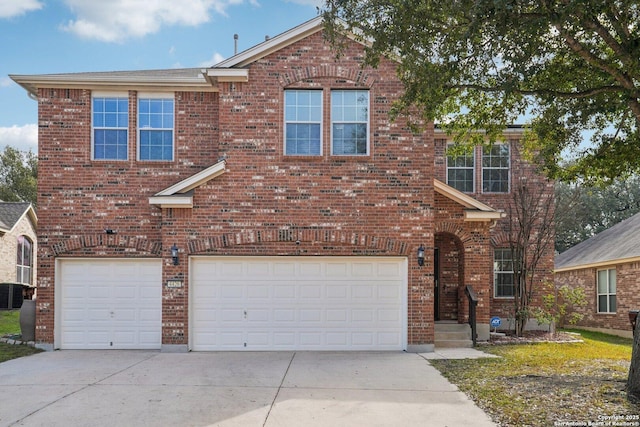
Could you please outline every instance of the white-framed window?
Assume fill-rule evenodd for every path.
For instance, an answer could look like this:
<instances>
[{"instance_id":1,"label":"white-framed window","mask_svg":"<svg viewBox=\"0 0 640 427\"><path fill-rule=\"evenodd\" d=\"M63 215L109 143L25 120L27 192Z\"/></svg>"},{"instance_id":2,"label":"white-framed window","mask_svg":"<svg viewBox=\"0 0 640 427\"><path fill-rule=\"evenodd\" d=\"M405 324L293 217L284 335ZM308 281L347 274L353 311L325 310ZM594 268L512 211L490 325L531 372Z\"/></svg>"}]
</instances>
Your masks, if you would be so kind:
<instances>
[{"instance_id":1,"label":"white-framed window","mask_svg":"<svg viewBox=\"0 0 640 427\"><path fill-rule=\"evenodd\" d=\"M452 155L447 154L447 184L452 187L460 191L468 193L473 193L475 190L475 150L472 148L459 155L458 153ZM453 148L454 144L447 144L447 150L448 154Z\"/></svg>"},{"instance_id":2,"label":"white-framed window","mask_svg":"<svg viewBox=\"0 0 640 427\"><path fill-rule=\"evenodd\" d=\"M365 90L331 90L331 122L332 142L331 147L332 155L368 155L369 151L369 91Z\"/></svg>"},{"instance_id":3,"label":"white-framed window","mask_svg":"<svg viewBox=\"0 0 640 427\"><path fill-rule=\"evenodd\" d=\"M617 308L616 305L616 269L597 270L597 309L598 313L615 313Z\"/></svg>"},{"instance_id":4,"label":"white-framed window","mask_svg":"<svg viewBox=\"0 0 640 427\"><path fill-rule=\"evenodd\" d=\"M309 155L313 156L322 154L322 90L297 90L285 90L285 155Z\"/></svg>"},{"instance_id":5,"label":"white-framed window","mask_svg":"<svg viewBox=\"0 0 640 427\"><path fill-rule=\"evenodd\" d=\"M490 147L483 147L482 166L482 189L484 193L508 193L510 189L510 146L507 144L495 144Z\"/></svg>"},{"instance_id":6,"label":"white-framed window","mask_svg":"<svg viewBox=\"0 0 640 427\"><path fill-rule=\"evenodd\" d=\"M127 93L119 94L101 94L97 93L92 95L92 158L95 160L128 160L128 153L129 100Z\"/></svg>"},{"instance_id":7,"label":"white-framed window","mask_svg":"<svg viewBox=\"0 0 640 427\"><path fill-rule=\"evenodd\" d=\"M174 157L174 98L172 94L140 94L138 98L138 160L145 161L173 161Z\"/></svg>"},{"instance_id":8,"label":"white-framed window","mask_svg":"<svg viewBox=\"0 0 640 427\"><path fill-rule=\"evenodd\" d=\"M499 298L511 298L515 296L515 285L512 254L510 249L502 249L496 248L494 251L494 297Z\"/></svg>"},{"instance_id":9,"label":"white-framed window","mask_svg":"<svg viewBox=\"0 0 640 427\"><path fill-rule=\"evenodd\" d=\"M22 235L18 237L17 244L16 274L17 278L16 279L17 283L27 284L32 285L33 253L33 245L31 241L28 237Z\"/></svg>"}]
</instances>

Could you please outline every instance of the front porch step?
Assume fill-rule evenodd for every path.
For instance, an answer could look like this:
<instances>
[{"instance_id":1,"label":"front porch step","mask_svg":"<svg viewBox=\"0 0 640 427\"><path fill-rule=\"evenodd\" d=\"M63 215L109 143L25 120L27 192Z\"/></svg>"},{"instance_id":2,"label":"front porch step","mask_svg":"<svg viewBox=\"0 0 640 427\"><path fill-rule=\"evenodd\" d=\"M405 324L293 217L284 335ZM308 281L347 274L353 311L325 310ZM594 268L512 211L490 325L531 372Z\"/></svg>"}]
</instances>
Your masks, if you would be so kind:
<instances>
[{"instance_id":1,"label":"front porch step","mask_svg":"<svg viewBox=\"0 0 640 427\"><path fill-rule=\"evenodd\" d=\"M471 327L467 324L462 324L450 322L443 323L441 322L435 322L435 342L434 344L436 348L469 348L473 347L473 343L471 333Z\"/></svg>"}]
</instances>

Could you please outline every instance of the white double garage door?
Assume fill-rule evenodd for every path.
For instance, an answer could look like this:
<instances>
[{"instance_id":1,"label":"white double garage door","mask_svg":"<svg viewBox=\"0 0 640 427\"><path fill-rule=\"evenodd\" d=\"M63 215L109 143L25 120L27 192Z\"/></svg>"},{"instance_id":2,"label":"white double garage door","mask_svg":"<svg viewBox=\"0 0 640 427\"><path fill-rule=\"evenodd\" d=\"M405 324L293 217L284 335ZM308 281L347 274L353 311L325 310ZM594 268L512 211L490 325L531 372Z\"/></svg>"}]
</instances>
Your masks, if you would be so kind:
<instances>
[{"instance_id":1,"label":"white double garage door","mask_svg":"<svg viewBox=\"0 0 640 427\"><path fill-rule=\"evenodd\" d=\"M405 258L367 257L206 257L190 257L189 324L189 348L196 351L336 350L401 350L406 348L407 278L407 262ZM160 260L90 259L63 260L58 263L58 320L56 324L56 342L60 348L101 348L160 349L162 316L161 264Z\"/></svg>"}]
</instances>

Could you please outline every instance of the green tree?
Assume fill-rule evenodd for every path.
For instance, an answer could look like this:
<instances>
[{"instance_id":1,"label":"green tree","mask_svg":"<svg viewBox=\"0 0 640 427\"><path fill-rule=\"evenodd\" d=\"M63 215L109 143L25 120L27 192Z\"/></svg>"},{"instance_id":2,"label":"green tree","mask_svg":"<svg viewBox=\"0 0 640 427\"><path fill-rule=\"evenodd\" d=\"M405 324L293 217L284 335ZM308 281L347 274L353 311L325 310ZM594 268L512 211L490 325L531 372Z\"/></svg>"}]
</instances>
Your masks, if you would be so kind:
<instances>
[{"instance_id":1,"label":"green tree","mask_svg":"<svg viewBox=\"0 0 640 427\"><path fill-rule=\"evenodd\" d=\"M555 226L556 234L555 248L558 252L562 252L587 239L640 212L640 176L635 175L625 179L616 179L608 186L591 186L581 182L567 183L557 181L555 190L556 208Z\"/></svg>"},{"instance_id":2,"label":"green tree","mask_svg":"<svg viewBox=\"0 0 640 427\"><path fill-rule=\"evenodd\" d=\"M606 180L640 170L640 8L638 0L526 0L461 0L441 1L417 0L327 0L322 10L326 22L328 37L339 47L339 34L347 31L368 44L365 63L375 66L381 56L399 57L398 74L405 87L405 93L394 109L396 115L410 111L416 106L426 120L439 122L461 142L480 143L478 130L484 130L491 140L498 139L502 130L526 113L534 117L530 124L529 143L549 177L571 179L580 176L595 180ZM561 165L561 152L570 149L579 155L571 165ZM590 149L579 149L586 130L592 134Z\"/></svg>"},{"instance_id":3,"label":"green tree","mask_svg":"<svg viewBox=\"0 0 640 427\"><path fill-rule=\"evenodd\" d=\"M25 152L9 146L8 145L0 155L0 200L5 201L20 201L31 202L35 207L37 196L37 156L31 151Z\"/></svg>"}]
</instances>

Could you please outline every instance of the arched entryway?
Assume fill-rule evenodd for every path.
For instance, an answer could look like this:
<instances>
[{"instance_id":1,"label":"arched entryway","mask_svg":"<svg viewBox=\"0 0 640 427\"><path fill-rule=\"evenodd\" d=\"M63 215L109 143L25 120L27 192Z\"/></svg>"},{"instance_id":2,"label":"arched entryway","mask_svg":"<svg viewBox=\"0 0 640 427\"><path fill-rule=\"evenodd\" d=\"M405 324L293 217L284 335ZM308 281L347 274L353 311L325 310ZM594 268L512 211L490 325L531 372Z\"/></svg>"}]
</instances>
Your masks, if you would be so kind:
<instances>
[{"instance_id":1,"label":"arched entryway","mask_svg":"<svg viewBox=\"0 0 640 427\"><path fill-rule=\"evenodd\" d=\"M434 313L436 321L464 321L464 314L461 309L461 297L464 296L464 250L462 242L456 235L445 232L440 232L435 234L434 273L435 282L434 297Z\"/></svg>"}]
</instances>

